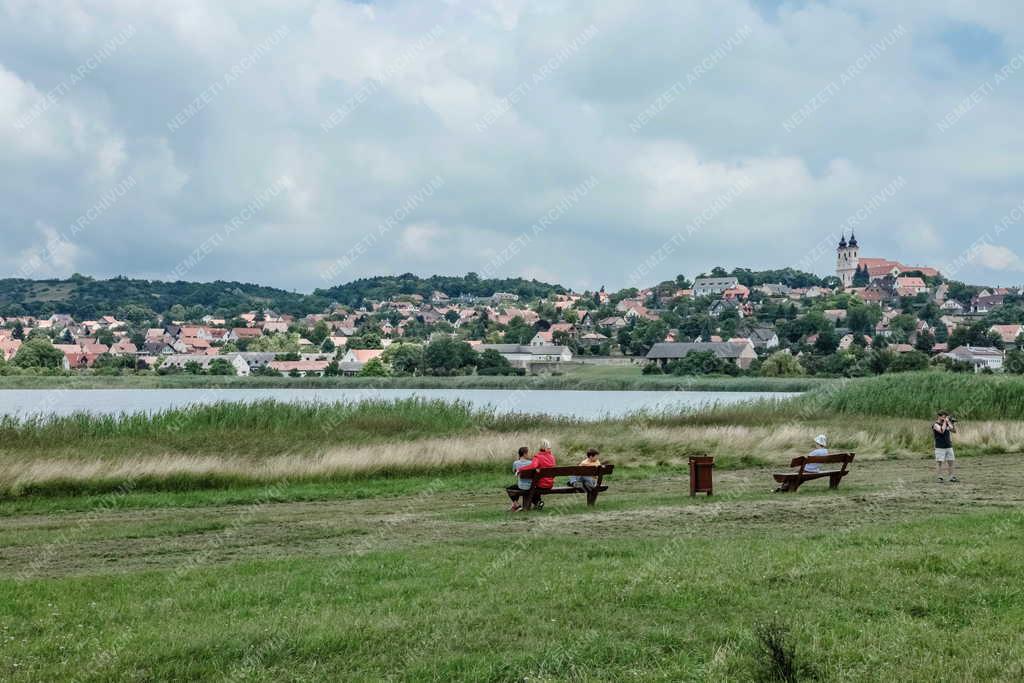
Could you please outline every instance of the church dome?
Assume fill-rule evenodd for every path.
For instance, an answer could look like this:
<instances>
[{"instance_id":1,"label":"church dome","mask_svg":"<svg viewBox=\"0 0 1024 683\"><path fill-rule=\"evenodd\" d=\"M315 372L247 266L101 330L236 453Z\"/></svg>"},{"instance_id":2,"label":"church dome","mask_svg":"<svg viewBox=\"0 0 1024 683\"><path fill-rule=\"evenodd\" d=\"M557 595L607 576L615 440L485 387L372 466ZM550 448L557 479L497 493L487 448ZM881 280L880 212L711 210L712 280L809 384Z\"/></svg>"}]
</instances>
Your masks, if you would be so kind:
<instances>
[{"instance_id":1,"label":"church dome","mask_svg":"<svg viewBox=\"0 0 1024 683\"><path fill-rule=\"evenodd\" d=\"M857 247L858 245L856 238L854 233L851 233L851 237L848 243L850 247Z\"/></svg>"},{"instance_id":2,"label":"church dome","mask_svg":"<svg viewBox=\"0 0 1024 683\"><path fill-rule=\"evenodd\" d=\"M845 236L845 234L843 234L839 243L839 248L844 250L847 246L847 242Z\"/></svg>"}]
</instances>

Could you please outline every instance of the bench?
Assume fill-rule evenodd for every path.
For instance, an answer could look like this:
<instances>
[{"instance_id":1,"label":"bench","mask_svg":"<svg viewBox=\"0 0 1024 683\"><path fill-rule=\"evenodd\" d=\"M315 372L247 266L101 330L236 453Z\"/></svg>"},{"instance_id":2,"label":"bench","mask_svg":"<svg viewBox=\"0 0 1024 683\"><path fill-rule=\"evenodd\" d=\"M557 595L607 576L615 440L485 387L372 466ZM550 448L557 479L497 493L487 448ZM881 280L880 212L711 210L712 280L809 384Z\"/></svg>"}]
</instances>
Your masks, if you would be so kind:
<instances>
[{"instance_id":1,"label":"bench","mask_svg":"<svg viewBox=\"0 0 1024 683\"><path fill-rule=\"evenodd\" d=\"M780 484L778 492L795 492L804 482L825 477L829 477L829 488L836 489L844 476L849 473L847 467L855 458L855 453L836 453L823 456L803 456L795 458L790 462L790 467L799 467L797 472L773 473L773 479ZM817 471L806 471L805 467L809 464L835 464L841 462L841 469L824 469Z\"/></svg>"},{"instance_id":2,"label":"bench","mask_svg":"<svg viewBox=\"0 0 1024 683\"><path fill-rule=\"evenodd\" d=\"M587 493L587 506L594 506L599 493L608 490L607 486L603 484L603 477L612 473L614 465L604 464L599 466L581 466L542 468L534 470L519 471L518 476L524 479L532 479L531 488L522 492L522 501L523 511L528 510L541 500L542 496L556 494L564 494ZM597 481L596 486L587 488L555 485L552 489L543 489L538 486L540 478L554 477L577 476L596 477Z\"/></svg>"}]
</instances>

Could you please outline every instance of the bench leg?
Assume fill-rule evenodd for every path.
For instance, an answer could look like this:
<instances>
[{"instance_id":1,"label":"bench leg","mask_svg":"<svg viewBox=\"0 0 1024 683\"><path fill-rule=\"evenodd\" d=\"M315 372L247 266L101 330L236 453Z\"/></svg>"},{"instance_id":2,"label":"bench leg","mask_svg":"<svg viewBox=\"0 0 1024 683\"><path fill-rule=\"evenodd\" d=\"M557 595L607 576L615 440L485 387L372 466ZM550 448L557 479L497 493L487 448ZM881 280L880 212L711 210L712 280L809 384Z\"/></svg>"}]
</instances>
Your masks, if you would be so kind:
<instances>
[{"instance_id":1,"label":"bench leg","mask_svg":"<svg viewBox=\"0 0 1024 683\"><path fill-rule=\"evenodd\" d=\"M587 491L586 495L587 497L587 506L594 506L598 495L598 491Z\"/></svg>"},{"instance_id":2,"label":"bench leg","mask_svg":"<svg viewBox=\"0 0 1024 683\"><path fill-rule=\"evenodd\" d=\"M522 503L522 510L526 511L530 510L533 504L533 490L528 490L523 493L521 497Z\"/></svg>"},{"instance_id":3,"label":"bench leg","mask_svg":"<svg viewBox=\"0 0 1024 683\"><path fill-rule=\"evenodd\" d=\"M783 492L796 492L797 490L802 484L805 481L801 479L791 479L786 482L783 487Z\"/></svg>"},{"instance_id":4,"label":"bench leg","mask_svg":"<svg viewBox=\"0 0 1024 683\"><path fill-rule=\"evenodd\" d=\"M829 476L830 481L829 485L830 489L836 489L842 480L843 474L833 474Z\"/></svg>"}]
</instances>

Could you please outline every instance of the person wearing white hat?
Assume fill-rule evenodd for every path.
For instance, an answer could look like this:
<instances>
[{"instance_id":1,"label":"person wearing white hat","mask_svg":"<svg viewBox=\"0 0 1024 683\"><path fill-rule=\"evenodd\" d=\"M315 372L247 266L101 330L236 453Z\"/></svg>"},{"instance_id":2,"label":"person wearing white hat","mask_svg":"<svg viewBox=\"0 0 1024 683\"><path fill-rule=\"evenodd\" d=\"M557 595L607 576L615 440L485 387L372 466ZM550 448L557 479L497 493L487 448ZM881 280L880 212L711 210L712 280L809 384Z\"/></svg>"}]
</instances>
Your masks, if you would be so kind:
<instances>
[{"instance_id":1,"label":"person wearing white hat","mask_svg":"<svg viewBox=\"0 0 1024 683\"><path fill-rule=\"evenodd\" d=\"M819 434L814 440L814 443L817 447L809 453L809 456L825 456L829 454L827 437L823 434ZM820 471L820 465L813 463L805 465L804 470L809 472Z\"/></svg>"}]
</instances>

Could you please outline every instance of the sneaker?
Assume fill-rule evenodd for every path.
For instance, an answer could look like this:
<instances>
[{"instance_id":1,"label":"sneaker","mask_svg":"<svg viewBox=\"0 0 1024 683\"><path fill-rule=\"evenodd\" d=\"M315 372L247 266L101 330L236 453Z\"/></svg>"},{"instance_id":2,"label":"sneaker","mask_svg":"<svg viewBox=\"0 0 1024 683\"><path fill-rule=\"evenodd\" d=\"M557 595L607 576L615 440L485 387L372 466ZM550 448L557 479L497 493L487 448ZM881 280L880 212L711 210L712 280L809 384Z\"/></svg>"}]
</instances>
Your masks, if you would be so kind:
<instances>
[{"instance_id":1,"label":"sneaker","mask_svg":"<svg viewBox=\"0 0 1024 683\"><path fill-rule=\"evenodd\" d=\"M951 482L959 482L959 479L954 475L949 478L950 483Z\"/></svg>"},{"instance_id":2,"label":"sneaker","mask_svg":"<svg viewBox=\"0 0 1024 683\"><path fill-rule=\"evenodd\" d=\"M510 508L510 512L515 512L520 510L522 509L520 505L516 504L512 504Z\"/></svg>"},{"instance_id":3,"label":"sneaker","mask_svg":"<svg viewBox=\"0 0 1024 683\"><path fill-rule=\"evenodd\" d=\"M938 483L944 483L945 479L943 478L945 477L939 476L937 478Z\"/></svg>"}]
</instances>

